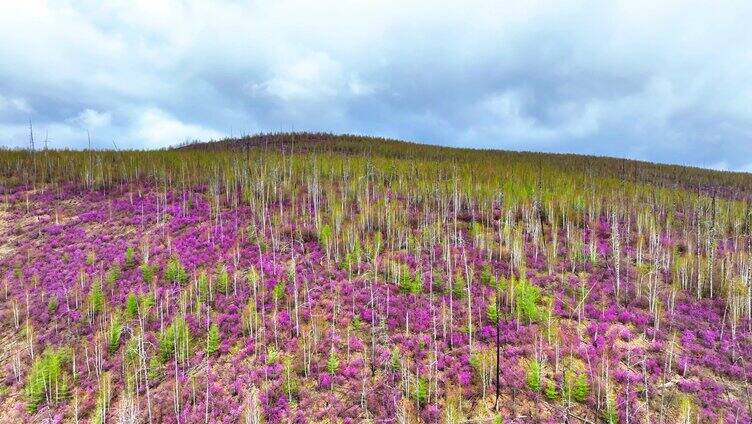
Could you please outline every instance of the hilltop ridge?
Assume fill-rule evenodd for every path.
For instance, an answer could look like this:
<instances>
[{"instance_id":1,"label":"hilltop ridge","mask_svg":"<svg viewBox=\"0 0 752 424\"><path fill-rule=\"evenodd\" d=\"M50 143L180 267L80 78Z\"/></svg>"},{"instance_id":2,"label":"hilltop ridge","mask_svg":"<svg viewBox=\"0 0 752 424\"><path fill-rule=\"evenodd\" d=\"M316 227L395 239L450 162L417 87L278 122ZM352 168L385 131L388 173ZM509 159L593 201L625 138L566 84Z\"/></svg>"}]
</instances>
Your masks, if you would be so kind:
<instances>
[{"instance_id":1,"label":"hilltop ridge","mask_svg":"<svg viewBox=\"0 0 752 424\"><path fill-rule=\"evenodd\" d=\"M347 134L336 134L320 132L279 132L275 133L262 133L213 141L199 141L181 144L172 149L179 150L216 151L258 149L280 151L291 153L329 153L404 158L417 157L425 159L441 159L468 163L481 160L511 161L529 163L531 167L550 165L563 171L580 171L596 177L614 178L650 184L666 188L680 188L711 196L748 200L752 199L752 173L715 170L684 165L660 163L604 156L597 156L569 153L554 153L466 148L434 145L381 137Z\"/></svg>"}]
</instances>

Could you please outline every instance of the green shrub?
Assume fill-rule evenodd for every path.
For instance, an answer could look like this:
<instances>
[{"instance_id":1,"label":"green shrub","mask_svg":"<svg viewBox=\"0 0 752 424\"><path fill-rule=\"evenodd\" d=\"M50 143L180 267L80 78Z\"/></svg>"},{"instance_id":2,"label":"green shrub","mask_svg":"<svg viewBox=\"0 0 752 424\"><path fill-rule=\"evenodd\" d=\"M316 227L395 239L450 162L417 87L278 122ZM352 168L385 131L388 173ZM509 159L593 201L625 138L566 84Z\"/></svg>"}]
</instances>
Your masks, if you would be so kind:
<instances>
[{"instance_id":1,"label":"green shrub","mask_svg":"<svg viewBox=\"0 0 752 424\"><path fill-rule=\"evenodd\" d=\"M392 350L390 357L390 365L393 370L394 370L398 369L401 363L401 354L398 347L395 346Z\"/></svg>"},{"instance_id":2,"label":"green shrub","mask_svg":"<svg viewBox=\"0 0 752 424\"><path fill-rule=\"evenodd\" d=\"M128 320L135 318L138 314L138 300L137 296L133 293L129 293L126 299L125 310L125 315Z\"/></svg>"},{"instance_id":3,"label":"green shrub","mask_svg":"<svg viewBox=\"0 0 752 424\"><path fill-rule=\"evenodd\" d=\"M246 279L250 287L254 287L260 280L260 276L256 268L255 267L251 267L246 273Z\"/></svg>"},{"instance_id":4,"label":"green shrub","mask_svg":"<svg viewBox=\"0 0 752 424\"><path fill-rule=\"evenodd\" d=\"M113 264L108 271L106 277L106 281L108 285L109 286L113 286L121 276L121 270L119 265L115 264Z\"/></svg>"},{"instance_id":5,"label":"green shrub","mask_svg":"<svg viewBox=\"0 0 752 424\"><path fill-rule=\"evenodd\" d=\"M339 367L339 361L336 354L334 350L332 350L328 358L326 365L327 372L332 375L335 374Z\"/></svg>"},{"instance_id":6,"label":"green shrub","mask_svg":"<svg viewBox=\"0 0 752 424\"><path fill-rule=\"evenodd\" d=\"M161 360L157 356L153 356L149 359L147 374L148 372L148 378L152 381L159 380L162 376L162 372L163 372Z\"/></svg>"},{"instance_id":7,"label":"green shrub","mask_svg":"<svg viewBox=\"0 0 752 424\"><path fill-rule=\"evenodd\" d=\"M220 335L218 326L216 324L212 324L208 330L207 339L207 355L211 356L218 351L219 346L220 342Z\"/></svg>"},{"instance_id":8,"label":"green shrub","mask_svg":"<svg viewBox=\"0 0 752 424\"><path fill-rule=\"evenodd\" d=\"M135 250L132 246L128 246L126 249L124 256L124 264L127 269L128 269L132 268L135 264Z\"/></svg>"},{"instance_id":9,"label":"green shrub","mask_svg":"<svg viewBox=\"0 0 752 424\"><path fill-rule=\"evenodd\" d=\"M573 399L578 402L584 402L588 397L590 389L588 379L586 374L575 374L569 371L565 371L562 387L562 393L564 398L569 399Z\"/></svg>"},{"instance_id":10,"label":"green shrub","mask_svg":"<svg viewBox=\"0 0 752 424\"><path fill-rule=\"evenodd\" d=\"M499 313L498 309L496 305L495 299L491 299L491 300L487 306L486 311L486 316L490 322L494 324L495 325L498 323L499 319Z\"/></svg>"},{"instance_id":11,"label":"green shrub","mask_svg":"<svg viewBox=\"0 0 752 424\"><path fill-rule=\"evenodd\" d=\"M360 316L356 314L352 319L351 321L351 325L354 330L359 331L362 327L362 320Z\"/></svg>"},{"instance_id":12,"label":"green shrub","mask_svg":"<svg viewBox=\"0 0 752 424\"><path fill-rule=\"evenodd\" d=\"M481 282L486 285L491 286L493 286L495 282L495 277L493 276L491 268L489 264L484 264L482 268L481 275Z\"/></svg>"},{"instance_id":13,"label":"green shrub","mask_svg":"<svg viewBox=\"0 0 752 424\"><path fill-rule=\"evenodd\" d=\"M451 291L453 296L457 298L463 298L466 292L466 285L464 276L459 272L457 272L454 279L452 283Z\"/></svg>"},{"instance_id":14,"label":"green shrub","mask_svg":"<svg viewBox=\"0 0 752 424\"><path fill-rule=\"evenodd\" d=\"M175 349L177 346L177 358L183 361L186 357L186 348L190 341L190 334L184 318L180 317L176 317L170 325L160 334L159 345L160 358L164 363L176 354Z\"/></svg>"},{"instance_id":15,"label":"green shrub","mask_svg":"<svg viewBox=\"0 0 752 424\"><path fill-rule=\"evenodd\" d=\"M177 257L173 256L168 262L165 268L164 275L165 281L172 283L176 283L181 285L185 285L188 280L188 276L185 269Z\"/></svg>"},{"instance_id":16,"label":"green shrub","mask_svg":"<svg viewBox=\"0 0 752 424\"><path fill-rule=\"evenodd\" d=\"M432 283L433 289L437 291L442 292L445 290L444 280L441 272L434 270L433 272L432 270L433 276Z\"/></svg>"},{"instance_id":17,"label":"green shrub","mask_svg":"<svg viewBox=\"0 0 752 424\"><path fill-rule=\"evenodd\" d=\"M110 325L107 332L108 352L111 354L115 353L119 348L122 331L123 327L118 316L113 316L111 320Z\"/></svg>"},{"instance_id":18,"label":"green shrub","mask_svg":"<svg viewBox=\"0 0 752 424\"><path fill-rule=\"evenodd\" d=\"M141 274L143 282L147 284L151 284L153 280L155 273L155 267L144 263L139 267Z\"/></svg>"},{"instance_id":19,"label":"green shrub","mask_svg":"<svg viewBox=\"0 0 752 424\"><path fill-rule=\"evenodd\" d=\"M54 405L64 400L68 395L68 376L63 367L68 361L70 357L70 351L65 348L48 348L40 355L36 357L28 374L25 391L28 402L27 408L31 413L36 412L39 406L44 402L48 400Z\"/></svg>"},{"instance_id":20,"label":"green shrub","mask_svg":"<svg viewBox=\"0 0 752 424\"><path fill-rule=\"evenodd\" d=\"M91 286L89 294L89 307L92 314L95 315L101 313L104 307L104 293L101 284L101 280L95 279Z\"/></svg>"},{"instance_id":21,"label":"green shrub","mask_svg":"<svg viewBox=\"0 0 752 424\"><path fill-rule=\"evenodd\" d=\"M285 292L285 282L281 280L281 281L277 282L274 287L272 291L273 298L278 302L282 300L284 296Z\"/></svg>"},{"instance_id":22,"label":"green shrub","mask_svg":"<svg viewBox=\"0 0 752 424\"><path fill-rule=\"evenodd\" d=\"M477 221L473 221L471 225L469 231L471 239L472 238L476 238L482 236L485 232L484 227L481 223Z\"/></svg>"},{"instance_id":23,"label":"green shrub","mask_svg":"<svg viewBox=\"0 0 752 424\"><path fill-rule=\"evenodd\" d=\"M556 387L555 382L551 380L548 380L545 388L544 393L545 397L549 400L554 400L556 399L558 395Z\"/></svg>"},{"instance_id":24,"label":"green shrub","mask_svg":"<svg viewBox=\"0 0 752 424\"><path fill-rule=\"evenodd\" d=\"M327 247L328 247L330 241L332 236L332 230L330 225L329 224L325 224L321 227L319 235L319 241L322 246Z\"/></svg>"},{"instance_id":25,"label":"green shrub","mask_svg":"<svg viewBox=\"0 0 752 424\"><path fill-rule=\"evenodd\" d=\"M498 291L503 292L507 291L508 286L508 282L506 278L502 276L500 277L496 277L495 282L495 287Z\"/></svg>"},{"instance_id":26,"label":"green shrub","mask_svg":"<svg viewBox=\"0 0 752 424\"><path fill-rule=\"evenodd\" d=\"M405 293L409 293L416 294L420 293L422 288L422 283L420 274L416 272L416 275L411 275L409 271L405 270L402 274L400 280L400 290Z\"/></svg>"},{"instance_id":27,"label":"green shrub","mask_svg":"<svg viewBox=\"0 0 752 424\"><path fill-rule=\"evenodd\" d=\"M140 298L140 312L143 316L147 316L151 307L153 306L155 301L152 293L144 293Z\"/></svg>"},{"instance_id":28,"label":"green shrub","mask_svg":"<svg viewBox=\"0 0 752 424\"><path fill-rule=\"evenodd\" d=\"M229 285L229 274L225 265L221 263L218 264L215 272L216 284L217 290L223 293L227 293Z\"/></svg>"},{"instance_id":29,"label":"green shrub","mask_svg":"<svg viewBox=\"0 0 752 424\"><path fill-rule=\"evenodd\" d=\"M579 402L584 402L587 398L589 394L590 390L589 382L586 374L580 374L576 379L574 383L573 391L572 395L573 399Z\"/></svg>"},{"instance_id":30,"label":"green shrub","mask_svg":"<svg viewBox=\"0 0 752 424\"><path fill-rule=\"evenodd\" d=\"M421 406L425 405L428 399L428 383L425 378L418 377L416 381L415 394L417 404Z\"/></svg>"},{"instance_id":31,"label":"green shrub","mask_svg":"<svg viewBox=\"0 0 752 424\"><path fill-rule=\"evenodd\" d=\"M541 388L541 368L540 364L537 360L533 360L528 363L526 370L525 376L525 380L527 385L531 390L535 392L539 392Z\"/></svg>"},{"instance_id":32,"label":"green shrub","mask_svg":"<svg viewBox=\"0 0 752 424\"><path fill-rule=\"evenodd\" d=\"M272 364L276 363L279 359L280 358L280 354L274 346L269 346L267 349L266 363L268 364Z\"/></svg>"},{"instance_id":33,"label":"green shrub","mask_svg":"<svg viewBox=\"0 0 752 424\"><path fill-rule=\"evenodd\" d=\"M540 288L523 278L518 281L515 287L516 291L516 304L515 302L517 316L522 320L529 323L534 322L540 319L540 312L538 308L538 303L540 300Z\"/></svg>"},{"instance_id":34,"label":"green shrub","mask_svg":"<svg viewBox=\"0 0 752 424\"><path fill-rule=\"evenodd\" d=\"M200 298L205 301L209 299L209 295L210 289L208 276L205 270L201 269L199 272L197 279L197 283L199 295Z\"/></svg>"}]
</instances>

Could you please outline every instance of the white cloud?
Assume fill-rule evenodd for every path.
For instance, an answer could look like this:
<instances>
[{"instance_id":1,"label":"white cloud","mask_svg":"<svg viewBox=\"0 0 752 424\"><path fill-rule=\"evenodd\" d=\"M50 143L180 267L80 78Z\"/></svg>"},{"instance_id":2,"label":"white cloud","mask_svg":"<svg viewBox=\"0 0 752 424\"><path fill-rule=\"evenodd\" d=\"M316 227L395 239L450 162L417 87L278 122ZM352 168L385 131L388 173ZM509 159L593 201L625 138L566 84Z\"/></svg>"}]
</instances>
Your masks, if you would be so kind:
<instances>
[{"instance_id":1,"label":"white cloud","mask_svg":"<svg viewBox=\"0 0 752 424\"><path fill-rule=\"evenodd\" d=\"M357 77L352 77L348 83L348 87L351 93L356 96L364 96L373 94L376 92L377 88L375 84L369 83L363 81Z\"/></svg>"},{"instance_id":2,"label":"white cloud","mask_svg":"<svg viewBox=\"0 0 752 424\"><path fill-rule=\"evenodd\" d=\"M267 95L284 102L305 101L321 101L337 95L342 81L342 72L340 64L333 60L325 53L314 53L300 58L289 63L281 64L270 79L260 83L251 84L249 88L251 96Z\"/></svg>"},{"instance_id":3,"label":"white cloud","mask_svg":"<svg viewBox=\"0 0 752 424\"><path fill-rule=\"evenodd\" d=\"M143 146L165 147L170 145L174 145L185 141L218 139L224 136L222 133L199 125L184 123L161 110L156 108L151 108L141 112L135 121L133 138L142 143Z\"/></svg>"},{"instance_id":4,"label":"white cloud","mask_svg":"<svg viewBox=\"0 0 752 424\"><path fill-rule=\"evenodd\" d=\"M31 112L31 109L25 100L21 98L8 98L4 96L0 95L0 112L21 112L26 113Z\"/></svg>"},{"instance_id":5,"label":"white cloud","mask_svg":"<svg viewBox=\"0 0 752 424\"><path fill-rule=\"evenodd\" d=\"M90 109L85 109L74 118L70 119L71 123L76 124L85 129L94 129L109 126L112 120L112 115L108 112L100 112Z\"/></svg>"},{"instance_id":6,"label":"white cloud","mask_svg":"<svg viewBox=\"0 0 752 424\"><path fill-rule=\"evenodd\" d=\"M565 138L576 139L593 135L598 131L601 106L595 102L573 103L562 103L549 110L549 122L542 122L534 118L526 109L531 101L527 93L512 90L492 95L480 103L475 116L480 124L472 125L469 131L463 136L470 140L481 134L493 135L504 141L504 147L516 147L539 148L544 145Z\"/></svg>"},{"instance_id":7,"label":"white cloud","mask_svg":"<svg viewBox=\"0 0 752 424\"><path fill-rule=\"evenodd\" d=\"M73 145L82 126L96 126L97 141L108 147L114 137L125 147L181 141L186 136L216 135L216 129L249 128L264 131L294 128L382 134L427 142L482 147L507 147L597 153L694 164L725 162L730 169L742 168L752 154L752 35L752 3L743 1L697 2L630 0L596 3L573 0L430 2L303 0L202 2L195 0L31 1L0 4L0 125L22 125L31 117L37 126L69 126ZM165 133L165 127L178 132L173 137Z\"/></svg>"}]
</instances>

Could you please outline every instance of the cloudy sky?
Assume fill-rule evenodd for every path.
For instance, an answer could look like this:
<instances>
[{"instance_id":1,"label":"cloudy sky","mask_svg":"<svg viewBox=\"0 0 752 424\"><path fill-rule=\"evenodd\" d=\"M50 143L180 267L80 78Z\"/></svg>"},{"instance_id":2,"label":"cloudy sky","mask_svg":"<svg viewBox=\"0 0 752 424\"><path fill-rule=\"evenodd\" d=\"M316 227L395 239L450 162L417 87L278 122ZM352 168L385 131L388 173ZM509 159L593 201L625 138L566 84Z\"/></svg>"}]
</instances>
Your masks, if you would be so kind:
<instances>
[{"instance_id":1,"label":"cloudy sky","mask_svg":"<svg viewBox=\"0 0 752 424\"><path fill-rule=\"evenodd\" d=\"M0 0L0 146L25 146L28 142L28 122L31 118L37 139L49 138L52 147L82 148L87 144L86 130L97 147L141 148L163 147L190 139L205 139L264 131L309 130L379 135L442 145L598 154L752 172L752 2L746 1L488 1L302 1L210 2L142 0L54 2Z\"/></svg>"}]
</instances>

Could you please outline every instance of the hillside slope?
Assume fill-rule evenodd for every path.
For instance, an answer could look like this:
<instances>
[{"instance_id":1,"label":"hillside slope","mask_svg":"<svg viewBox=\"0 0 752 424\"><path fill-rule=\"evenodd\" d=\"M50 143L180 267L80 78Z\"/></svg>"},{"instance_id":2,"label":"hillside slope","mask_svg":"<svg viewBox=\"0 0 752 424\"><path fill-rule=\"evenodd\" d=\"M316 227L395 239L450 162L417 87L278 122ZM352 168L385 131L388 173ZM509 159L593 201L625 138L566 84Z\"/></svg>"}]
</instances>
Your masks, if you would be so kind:
<instances>
[{"instance_id":1,"label":"hillside slope","mask_svg":"<svg viewBox=\"0 0 752 424\"><path fill-rule=\"evenodd\" d=\"M747 200L750 176L605 158L439 148L385 140L315 134L280 134L158 151L0 152L0 364L5 372L0 389L0 422L287 422L751 422L749 380L752 370L752 215Z\"/></svg>"}]
</instances>

